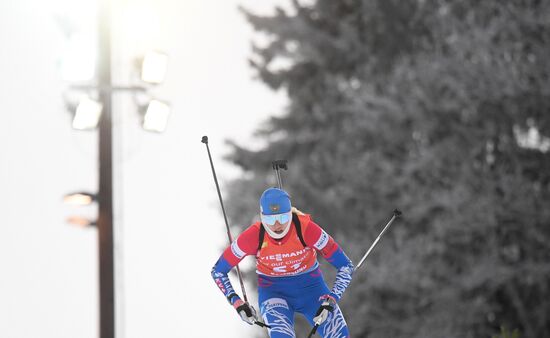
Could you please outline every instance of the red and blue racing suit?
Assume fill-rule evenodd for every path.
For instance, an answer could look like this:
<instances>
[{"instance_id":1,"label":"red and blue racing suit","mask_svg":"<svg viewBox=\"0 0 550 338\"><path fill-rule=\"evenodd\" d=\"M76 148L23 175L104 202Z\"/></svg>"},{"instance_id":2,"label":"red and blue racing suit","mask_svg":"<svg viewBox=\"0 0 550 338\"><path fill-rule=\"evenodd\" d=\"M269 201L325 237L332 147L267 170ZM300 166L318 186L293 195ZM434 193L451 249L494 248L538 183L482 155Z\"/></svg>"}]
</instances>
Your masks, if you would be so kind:
<instances>
[{"instance_id":1,"label":"red and blue racing suit","mask_svg":"<svg viewBox=\"0 0 550 338\"><path fill-rule=\"evenodd\" d=\"M329 295L338 301L351 281L354 268L352 263L339 246L321 227L312 221L309 215L299 214L298 216L305 248L299 237L294 222L286 236L278 241L265 234L263 244L259 245L261 223L257 222L245 230L223 253L212 269L212 277L229 302L233 304L240 299L234 290L226 274L247 255L256 255L256 271L258 275L258 285L260 312L266 324L270 325L269 333L271 338L282 338L295 337L294 326L294 312L302 313L313 326L313 319L322 301L320 297ZM349 332L340 308L336 305L334 310L317 331L322 337L340 338L349 337ZM333 289L329 290L323 278L317 259L317 251L338 270Z\"/></svg>"}]
</instances>

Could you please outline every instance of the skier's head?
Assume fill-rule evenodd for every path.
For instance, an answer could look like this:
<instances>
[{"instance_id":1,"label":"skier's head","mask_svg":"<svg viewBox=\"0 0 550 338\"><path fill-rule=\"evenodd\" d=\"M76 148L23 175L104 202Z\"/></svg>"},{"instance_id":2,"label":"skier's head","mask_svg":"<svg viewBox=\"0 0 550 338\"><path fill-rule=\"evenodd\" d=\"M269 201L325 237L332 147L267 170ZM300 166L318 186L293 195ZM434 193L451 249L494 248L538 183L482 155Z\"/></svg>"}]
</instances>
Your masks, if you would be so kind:
<instances>
[{"instance_id":1,"label":"skier's head","mask_svg":"<svg viewBox=\"0 0 550 338\"><path fill-rule=\"evenodd\" d=\"M269 188L262 193L260 200L260 212L261 220L267 233L272 237L276 239L283 238L288 233L292 219L292 215L290 197L285 191L277 188Z\"/></svg>"}]
</instances>

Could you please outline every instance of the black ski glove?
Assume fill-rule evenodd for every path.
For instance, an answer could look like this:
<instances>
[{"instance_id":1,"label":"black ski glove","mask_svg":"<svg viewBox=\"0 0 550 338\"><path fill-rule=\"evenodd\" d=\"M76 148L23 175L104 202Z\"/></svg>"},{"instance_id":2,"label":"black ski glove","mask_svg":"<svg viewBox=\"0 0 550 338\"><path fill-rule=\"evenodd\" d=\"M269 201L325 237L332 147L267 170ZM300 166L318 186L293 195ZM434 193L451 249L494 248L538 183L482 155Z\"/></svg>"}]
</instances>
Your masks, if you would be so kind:
<instances>
[{"instance_id":1,"label":"black ski glove","mask_svg":"<svg viewBox=\"0 0 550 338\"><path fill-rule=\"evenodd\" d=\"M321 305L317 311L313 320L316 325L321 325L327 318L329 313L333 312L336 306L336 301L332 296L328 295L324 295L319 299L323 301Z\"/></svg>"},{"instance_id":2,"label":"black ski glove","mask_svg":"<svg viewBox=\"0 0 550 338\"><path fill-rule=\"evenodd\" d=\"M241 319L250 325L254 325L257 321L257 314L255 309L247 303L239 299L233 305L239 315L240 315Z\"/></svg>"}]
</instances>

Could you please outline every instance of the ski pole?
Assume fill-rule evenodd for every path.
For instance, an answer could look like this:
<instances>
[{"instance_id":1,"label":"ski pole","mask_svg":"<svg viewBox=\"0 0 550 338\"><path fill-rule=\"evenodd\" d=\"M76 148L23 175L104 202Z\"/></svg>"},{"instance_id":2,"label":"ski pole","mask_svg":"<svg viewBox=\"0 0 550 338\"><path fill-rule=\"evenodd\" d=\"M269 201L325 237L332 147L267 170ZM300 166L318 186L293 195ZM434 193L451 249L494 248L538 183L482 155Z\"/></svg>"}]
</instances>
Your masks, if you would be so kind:
<instances>
[{"instance_id":1,"label":"ski pole","mask_svg":"<svg viewBox=\"0 0 550 338\"><path fill-rule=\"evenodd\" d=\"M201 142L205 144L206 146L212 171L218 195L224 218L227 233L230 245L232 244L233 240L229 227L227 218L224 206L222 197L219 186L212 159L208 143L208 137L203 135ZM236 268L241 288L245 302L248 302L247 296L244 285L241 273L239 268L237 264Z\"/></svg>"},{"instance_id":2,"label":"ski pole","mask_svg":"<svg viewBox=\"0 0 550 338\"><path fill-rule=\"evenodd\" d=\"M314 326L310 332L308 336L308 338L310 338L314 336L318 327L320 326L320 323L316 322Z\"/></svg>"},{"instance_id":3,"label":"ski pole","mask_svg":"<svg viewBox=\"0 0 550 338\"><path fill-rule=\"evenodd\" d=\"M271 326L260 321L255 320L254 323L255 324L261 327L265 327L266 328L271 329Z\"/></svg>"},{"instance_id":4,"label":"ski pole","mask_svg":"<svg viewBox=\"0 0 550 338\"><path fill-rule=\"evenodd\" d=\"M375 240L371 246L355 268L354 271L358 271L357 270L363 263L367 257L376 245L385 231L386 231L396 218L400 217L403 214L397 209L395 209L391 218L389 221ZM317 330L321 323L320 322L316 322L313 327L308 336L308 338L310 338L314 336Z\"/></svg>"},{"instance_id":5,"label":"ski pole","mask_svg":"<svg viewBox=\"0 0 550 338\"><path fill-rule=\"evenodd\" d=\"M233 240L229 227L227 218L224 206L222 197L219 186L212 159L208 143L208 137L203 135L201 142L205 144L207 149L209 159L213 175L219 199L223 214L227 232L228 237L230 246L232 244ZM237 264L236 269L237 273L243 295L244 301L248 304L248 300L243 280L242 275ZM255 320L254 323L255 324L262 327L271 328L269 325L265 324L261 321Z\"/></svg>"},{"instance_id":6,"label":"ski pole","mask_svg":"<svg viewBox=\"0 0 550 338\"><path fill-rule=\"evenodd\" d=\"M283 186L281 177L280 173L280 169L288 170L287 163L289 162L286 160L276 160L272 162L273 171L274 170L275 172L279 190L280 189L283 190Z\"/></svg>"},{"instance_id":7,"label":"ski pole","mask_svg":"<svg viewBox=\"0 0 550 338\"><path fill-rule=\"evenodd\" d=\"M354 271L357 271L363 263L367 257L376 245L380 239L381 237L393 222L394 220L402 215L401 211L397 209L395 209L391 218L387 224L385 226L381 232L367 251L360 261L357 266L356 266Z\"/></svg>"}]
</instances>

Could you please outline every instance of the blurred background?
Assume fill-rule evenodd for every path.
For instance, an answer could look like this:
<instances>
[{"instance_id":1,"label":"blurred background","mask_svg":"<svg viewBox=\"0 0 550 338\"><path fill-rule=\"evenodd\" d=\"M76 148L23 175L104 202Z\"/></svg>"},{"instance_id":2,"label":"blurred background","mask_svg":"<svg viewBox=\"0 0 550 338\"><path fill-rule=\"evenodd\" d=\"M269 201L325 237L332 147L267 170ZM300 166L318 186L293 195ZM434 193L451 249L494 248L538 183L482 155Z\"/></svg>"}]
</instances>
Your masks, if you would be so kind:
<instances>
[{"instance_id":1,"label":"blurred background","mask_svg":"<svg viewBox=\"0 0 550 338\"><path fill-rule=\"evenodd\" d=\"M208 135L234 235L249 225L257 213L258 197L265 188L276 184L270 161L285 158L290 164L282 179L296 206L308 213L336 239L356 264L397 207L405 216L392 226L356 277L340 303L354 337L550 337L550 107L550 3L546 1L357 0L265 1L109 1L22 1L0 3L1 83L0 164L0 338L100 336L98 227L94 225L105 202L98 208L99 168L105 168L100 133L108 111L112 117L112 185L115 311L117 337L263 337L266 333L242 323L211 281L209 271L227 241L206 151L199 138ZM67 205L62 197L74 192L88 192L93 202L87 206ZM243 265L251 295L255 287L252 257ZM105 56L110 57L110 84L105 82ZM110 30L98 35L104 19L109 14ZM300 320L295 331L304 337L308 330ZM329 285L334 275L325 263Z\"/></svg>"}]
</instances>

